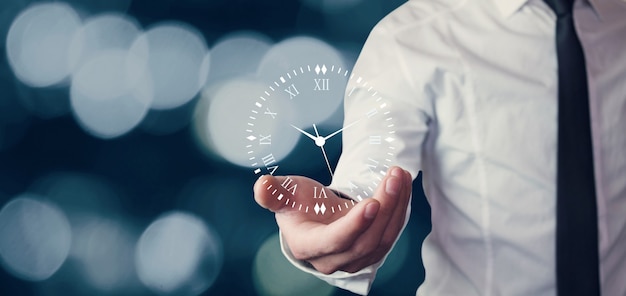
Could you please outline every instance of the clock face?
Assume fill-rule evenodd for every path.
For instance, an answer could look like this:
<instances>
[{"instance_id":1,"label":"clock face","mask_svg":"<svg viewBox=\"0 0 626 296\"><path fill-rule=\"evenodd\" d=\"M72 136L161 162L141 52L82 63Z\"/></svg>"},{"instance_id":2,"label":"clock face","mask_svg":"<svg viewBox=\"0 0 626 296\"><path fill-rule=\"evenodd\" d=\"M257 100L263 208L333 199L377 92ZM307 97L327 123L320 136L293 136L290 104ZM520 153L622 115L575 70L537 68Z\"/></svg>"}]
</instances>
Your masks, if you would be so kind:
<instances>
[{"instance_id":1,"label":"clock face","mask_svg":"<svg viewBox=\"0 0 626 296\"><path fill-rule=\"evenodd\" d=\"M287 176L278 187L266 187L276 198L295 209L316 215L331 215L348 209L360 201L371 196L391 164L394 154L395 126L389 102L377 92L374 86L370 86L366 79L338 66L321 64L307 65L292 70L274 80L254 99L246 127L246 150L253 174L260 176L265 174ZM331 202L326 198L330 189L324 186L309 187L298 184L303 180L293 175L302 175L315 179L325 185L332 179L339 177L340 181L334 180L333 187L350 198L339 202ZM358 177L334 176L341 149L360 149L350 158L349 171L358 171ZM350 137L350 147L342 146L342 137ZM344 99L352 102L346 108L346 119L342 110ZM354 155L361 155L358 159L354 159ZM345 155L352 151L344 151Z\"/></svg>"}]
</instances>

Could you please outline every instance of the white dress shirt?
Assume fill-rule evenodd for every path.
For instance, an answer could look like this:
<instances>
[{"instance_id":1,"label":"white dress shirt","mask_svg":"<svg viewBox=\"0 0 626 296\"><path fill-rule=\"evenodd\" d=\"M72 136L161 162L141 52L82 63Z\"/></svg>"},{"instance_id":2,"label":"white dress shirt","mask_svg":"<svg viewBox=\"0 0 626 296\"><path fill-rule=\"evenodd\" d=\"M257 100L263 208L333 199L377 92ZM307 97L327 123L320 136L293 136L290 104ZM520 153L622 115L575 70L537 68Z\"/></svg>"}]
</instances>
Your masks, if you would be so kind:
<instances>
[{"instance_id":1,"label":"white dress shirt","mask_svg":"<svg viewBox=\"0 0 626 296\"><path fill-rule=\"evenodd\" d=\"M391 101L401 143L393 161L415 175L422 170L424 190L432 210L432 230L423 243L422 254L425 270L425 280L418 288L417 295L536 296L555 295L555 234L557 98L557 65L555 43L555 14L542 0L411 0L387 16L372 30L353 72L363 77L380 93ZM576 2L574 16L577 30L585 52L589 84L598 210L601 289L604 296L626 296L626 0L586 0ZM376 126L356 126L344 132L344 150L332 186L340 189L346 181L368 173L364 165L357 165L367 158L363 149L357 149ZM288 248L283 244L283 251L293 263L334 285L362 294L367 294L380 263L353 274L338 272L328 276L308 269L290 256ZM352 95L346 102L346 122L351 122L353 114L363 114L357 96Z\"/></svg>"}]
</instances>

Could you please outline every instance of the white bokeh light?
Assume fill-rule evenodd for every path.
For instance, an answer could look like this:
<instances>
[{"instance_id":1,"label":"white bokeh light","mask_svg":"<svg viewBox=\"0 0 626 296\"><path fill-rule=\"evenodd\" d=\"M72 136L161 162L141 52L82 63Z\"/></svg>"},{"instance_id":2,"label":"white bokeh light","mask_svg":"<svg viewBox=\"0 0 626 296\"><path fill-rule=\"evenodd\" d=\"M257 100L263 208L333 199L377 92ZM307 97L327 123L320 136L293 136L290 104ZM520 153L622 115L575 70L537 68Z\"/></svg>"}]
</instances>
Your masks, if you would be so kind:
<instances>
[{"instance_id":1,"label":"white bokeh light","mask_svg":"<svg viewBox=\"0 0 626 296\"><path fill-rule=\"evenodd\" d=\"M67 217L59 208L52 204L43 200L38 196L30 194L24 194L8 202L0 211L0 257L6 270L15 276L25 280L34 281L43 281L53 276L65 261L69 253L71 244L71 229Z\"/></svg>"},{"instance_id":2,"label":"white bokeh light","mask_svg":"<svg viewBox=\"0 0 626 296\"><path fill-rule=\"evenodd\" d=\"M195 132L204 148L226 160L234 164L249 168L251 163L245 147L250 144L250 140L245 138L249 135L246 129L250 128L247 124L255 101L267 90L267 85L254 79L241 79L230 80L207 88L203 93L203 98L196 107L194 126ZM293 150L300 136L298 133L280 133L288 123L276 121L265 121L266 126L257 125L262 132L285 136L273 138L272 152L277 161L281 160ZM295 115L291 110L289 105L284 104L272 106L272 111L286 116ZM270 147L261 147L258 149L270 149Z\"/></svg>"},{"instance_id":3,"label":"white bokeh light","mask_svg":"<svg viewBox=\"0 0 626 296\"><path fill-rule=\"evenodd\" d=\"M117 137L128 132L137 126L145 116L150 106L152 95L149 84L136 75L137 71L136 59L129 55L127 51L119 50L109 50L101 53L84 64L75 74L72 79L71 92L71 106L77 119L83 128L94 136L107 139Z\"/></svg>"},{"instance_id":4,"label":"white bokeh light","mask_svg":"<svg viewBox=\"0 0 626 296\"><path fill-rule=\"evenodd\" d=\"M78 262L81 273L92 287L103 292L124 292L134 285L137 281L133 260L134 256L135 238L129 229L130 227L118 220L88 215L83 215L75 226L74 241L71 256Z\"/></svg>"},{"instance_id":5,"label":"white bokeh light","mask_svg":"<svg viewBox=\"0 0 626 296\"><path fill-rule=\"evenodd\" d=\"M271 48L272 42L267 36L254 32L236 32L223 37L215 43L211 50L212 61L209 74L209 81L217 79L226 79L241 76L254 75L260 62L267 51Z\"/></svg>"},{"instance_id":6,"label":"white bokeh light","mask_svg":"<svg viewBox=\"0 0 626 296\"><path fill-rule=\"evenodd\" d=\"M332 295L335 288L314 276L299 270L288 261L281 252L278 233L268 238L258 251L253 264L253 278L255 287L258 294L264 296L305 296L314 295L319 296Z\"/></svg>"},{"instance_id":7,"label":"white bokeh light","mask_svg":"<svg viewBox=\"0 0 626 296\"><path fill-rule=\"evenodd\" d=\"M63 82L70 75L69 50L71 40L81 25L81 20L75 11L67 4L57 2L33 5L18 15L11 26L7 35L6 48L9 64L17 77L25 84L35 87L46 87Z\"/></svg>"},{"instance_id":8,"label":"white bokeh light","mask_svg":"<svg viewBox=\"0 0 626 296\"><path fill-rule=\"evenodd\" d=\"M149 81L153 96L151 108L156 109L168 109L180 106L194 98L207 81L210 63L210 56L203 36L191 26L181 23L170 22L154 26L135 40L131 48L131 55L136 58Z\"/></svg>"},{"instance_id":9,"label":"white bokeh light","mask_svg":"<svg viewBox=\"0 0 626 296\"><path fill-rule=\"evenodd\" d=\"M342 64L336 65L332 64L318 63L319 64L305 65L294 69L298 75L292 75L283 85L279 90L272 93L272 101L276 104L290 104L297 114L297 118L292 123L302 128L311 128L313 124L319 125L327 120L334 115L338 115L339 119L343 120L343 115L336 113L344 101L345 91L345 87L350 75L349 69L346 69ZM314 87L310 85L316 76L315 71L320 68L326 70L324 77L330 79L329 88L322 93L313 91L309 91ZM298 95L298 99L290 100L290 94L284 90L292 85L298 86L300 90ZM286 72L279 77L286 77L290 72ZM304 90L304 86L310 86L309 90ZM275 79L276 83L282 82L279 79Z\"/></svg>"},{"instance_id":10,"label":"white bokeh light","mask_svg":"<svg viewBox=\"0 0 626 296\"><path fill-rule=\"evenodd\" d=\"M210 287L219 274L223 260L220 239L212 229L200 219L190 214L179 212L173 212L163 216L151 223L141 236L137 245L135 261L137 272L141 281L154 292L163 295L198 295Z\"/></svg>"},{"instance_id":11,"label":"white bokeh light","mask_svg":"<svg viewBox=\"0 0 626 296\"><path fill-rule=\"evenodd\" d=\"M346 69L346 66L340 52L335 48L329 44L317 38L302 36L299 36L286 39L276 44L268 51L259 65L257 72L258 77L267 83L271 83L286 73L303 66L320 64L335 65L336 67Z\"/></svg>"},{"instance_id":12,"label":"white bokeh light","mask_svg":"<svg viewBox=\"0 0 626 296\"><path fill-rule=\"evenodd\" d=\"M132 0L91 0L87 1L83 0L63 0L71 5L80 11L83 11L87 13L96 13L105 11L109 12L113 11L120 12L124 12L128 10L131 5Z\"/></svg>"},{"instance_id":13,"label":"white bokeh light","mask_svg":"<svg viewBox=\"0 0 626 296\"><path fill-rule=\"evenodd\" d=\"M129 50L135 39L140 35L141 31L135 20L125 15L116 13L106 13L85 20L84 25L77 31L72 40L69 50L69 61L71 70L76 71L83 64L96 56L103 51L112 49Z\"/></svg>"}]
</instances>

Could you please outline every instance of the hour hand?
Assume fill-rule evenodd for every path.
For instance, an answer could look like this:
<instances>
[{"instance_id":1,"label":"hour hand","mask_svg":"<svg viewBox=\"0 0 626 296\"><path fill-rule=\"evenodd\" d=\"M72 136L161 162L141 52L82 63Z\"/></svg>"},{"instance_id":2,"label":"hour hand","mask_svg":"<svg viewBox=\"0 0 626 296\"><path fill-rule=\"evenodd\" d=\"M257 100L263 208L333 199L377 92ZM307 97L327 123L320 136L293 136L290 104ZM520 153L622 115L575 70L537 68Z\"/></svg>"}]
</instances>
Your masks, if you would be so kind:
<instances>
[{"instance_id":1,"label":"hour hand","mask_svg":"<svg viewBox=\"0 0 626 296\"><path fill-rule=\"evenodd\" d=\"M294 128L311 139L315 141L317 138L317 137L297 127L293 125L290 125Z\"/></svg>"},{"instance_id":2,"label":"hour hand","mask_svg":"<svg viewBox=\"0 0 626 296\"><path fill-rule=\"evenodd\" d=\"M347 125L336 131L325 137L324 136L324 140L327 140L332 137L336 135L346 129L352 126L361 120L357 120Z\"/></svg>"}]
</instances>

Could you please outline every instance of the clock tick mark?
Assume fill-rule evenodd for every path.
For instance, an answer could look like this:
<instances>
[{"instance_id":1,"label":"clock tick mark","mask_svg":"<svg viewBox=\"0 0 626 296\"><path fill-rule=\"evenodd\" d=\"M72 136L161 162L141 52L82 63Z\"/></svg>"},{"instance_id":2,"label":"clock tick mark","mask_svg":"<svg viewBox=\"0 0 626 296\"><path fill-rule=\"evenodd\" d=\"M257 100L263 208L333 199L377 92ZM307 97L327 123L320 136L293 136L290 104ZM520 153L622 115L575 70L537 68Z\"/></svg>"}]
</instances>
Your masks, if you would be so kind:
<instances>
[{"instance_id":1,"label":"clock tick mark","mask_svg":"<svg viewBox=\"0 0 626 296\"><path fill-rule=\"evenodd\" d=\"M267 108L274 94L283 94L282 87L299 75L327 75L322 79L326 80L330 75L349 76L351 87L347 97L354 95L367 96L373 110L380 110L379 114L386 123L383 127L390 128L395 127L388 103L384 99L367 80L340 66L320 64L305 65L295 68L274 80L270 82L263 94L252 102L255 107L250 109L247 133L246 150L250 156L249 160L254 163L252 167L255 174L259 175L264 173L268 168L266 158L262 163L255 160L255 154L260 152L255 149L260 134L270 133L270 131L257 129L264 127L267 120L278 119L278 114ZM393 145L396 131L388 130L386 138L382 130L376 137L378 142L387 142L387 145L380 145L381 149L387 147L387 154L383 164L381 163L378 168L380 175L376 173L376 169L372 170L373 174L369 184L362 187L351 188L351 192L359 193L354 200L350 199L328 208L322 203L315 203L316 207L309 206L305 203L298 203L296 196L293 201L288 198L288 194L283 194L279 187L270 185L266 179L262 182L269 192L287 206L308 213L310 208L317 215L325 215L326 211L334 214L350 208L363 199L371 196L374 189L382 181L382 177L385 173L380 169L389 170L395 153ZM281 185L295 196L295 185L288 188L282 183ZM326 143L320 140L316 144L321 147ZM325 139L316 133L317 137L311 138ZM272 176L278 165L271 172ZM362 92L367 90L368 94Z\"/></svg>"}]
</instances>

